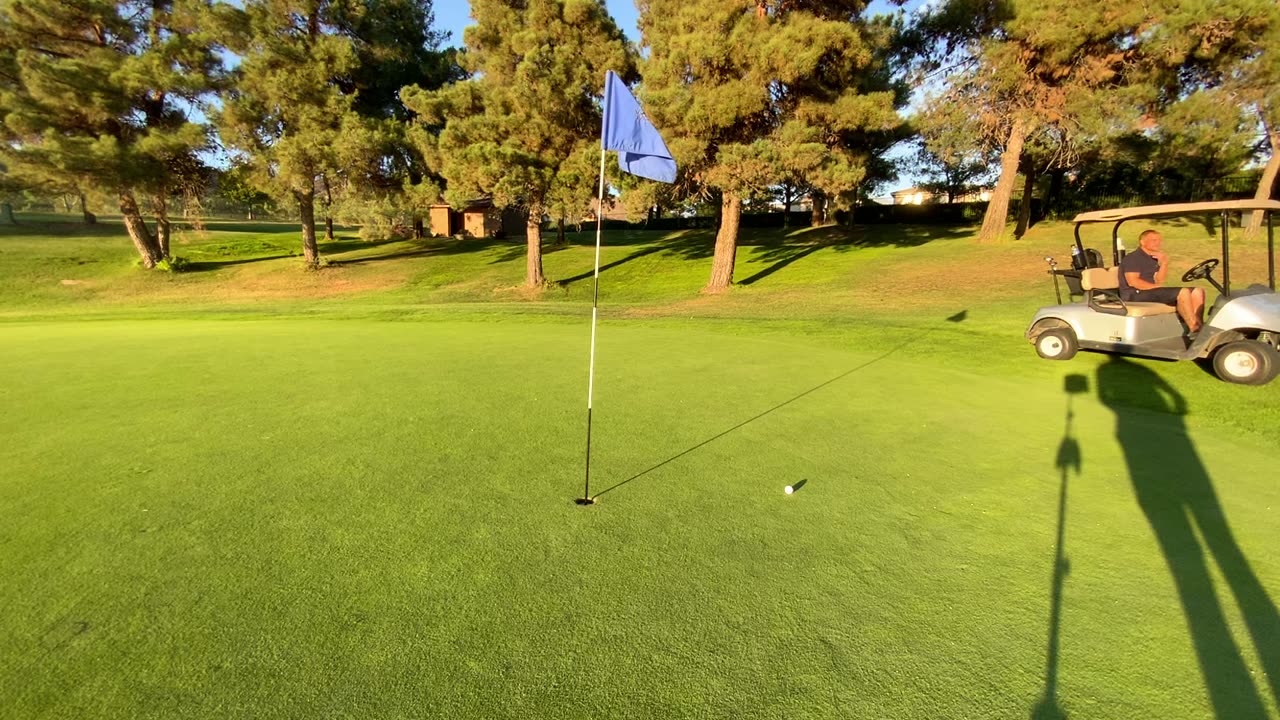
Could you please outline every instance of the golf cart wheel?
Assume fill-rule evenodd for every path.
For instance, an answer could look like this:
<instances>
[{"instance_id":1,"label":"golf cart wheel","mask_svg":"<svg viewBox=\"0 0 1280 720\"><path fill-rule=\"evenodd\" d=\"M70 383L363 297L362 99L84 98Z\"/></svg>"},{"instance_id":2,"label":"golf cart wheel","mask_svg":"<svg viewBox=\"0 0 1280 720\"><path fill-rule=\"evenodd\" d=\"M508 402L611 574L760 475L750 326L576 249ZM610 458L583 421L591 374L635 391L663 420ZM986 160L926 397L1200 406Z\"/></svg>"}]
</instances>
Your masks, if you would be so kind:
<instances>
[{"instance_id":1,"label":"golf cart wheel","mask_svg":"<svg viewBox=\"0 0 1280 720\"><path fill-rule=\"evenodd\" d=\"M1078 349L1078 343L1074 331L1068 327L1055 327L1043 331L1037 338L1035 342L1035 349L1041 358L1053 360L1067 360L1074 357Z\"/></svg>"},{"instance_id":2,"label":"golf cart wheel","mask_svg":"<svg viewBox=\"0 0 1280 720\"><path fill-rule=\"evenodd\" d=\"M1248 385L1261 385L1269 382L1280 368L1280 356L1268 346L1255 340L1244 340L1226 344L1213 355L1214 372L1224 381Z\"/></svg>"}]
</instances>

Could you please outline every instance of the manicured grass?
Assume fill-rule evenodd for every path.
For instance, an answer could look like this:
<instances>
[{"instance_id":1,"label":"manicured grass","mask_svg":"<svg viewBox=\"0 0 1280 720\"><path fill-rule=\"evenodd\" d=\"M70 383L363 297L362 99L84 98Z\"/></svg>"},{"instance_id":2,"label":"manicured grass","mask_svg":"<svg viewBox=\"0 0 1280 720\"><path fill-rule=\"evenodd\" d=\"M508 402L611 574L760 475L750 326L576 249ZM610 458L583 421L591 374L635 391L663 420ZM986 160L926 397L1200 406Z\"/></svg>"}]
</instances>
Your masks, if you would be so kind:
<instances>
[{"instance_id":1,"label":"manicured grass","mask_svg":"<svg viewBox=\"0 0 1280 720\"><path fill-rule=\"evenodd\" d=\"M172 277L130 270L127 248L67 235L0 237L0 264L31 273L0 288L0 438L0 706L11 717L1157 717L1280 718L1280 571L1275 429L1280 418L1280 384L1247 389L1221 383L1193 364L1119 360L1086 353L1066 364L1039 361L1020 335L1032 309L1053 296L1036 255L1065 242L1062 225L1018 245L977 247L961 232L876 229L882 240L805 246L765 232L743 250L740 280L789 262L721 298L696 295L710 265L676 238L637 235L610 249L607 317L600 330L592 470L597 506L581 508L587 332L583 280L532 298L512 289L524 261L497 243L396 257L304 274L283 257ZM80 276L97 294L58 296L43 285L58 252L102 262ZM590 267L590 249L576 245L546 256L549 276L568 279ZM210 235L234 259L272 252L258 230ZM413 251L409 243L346 249L335 261ZM49 241L48 263L15 256ZM1006 284L973 268L1003 269Z\"/></svg>"}]
</instances>

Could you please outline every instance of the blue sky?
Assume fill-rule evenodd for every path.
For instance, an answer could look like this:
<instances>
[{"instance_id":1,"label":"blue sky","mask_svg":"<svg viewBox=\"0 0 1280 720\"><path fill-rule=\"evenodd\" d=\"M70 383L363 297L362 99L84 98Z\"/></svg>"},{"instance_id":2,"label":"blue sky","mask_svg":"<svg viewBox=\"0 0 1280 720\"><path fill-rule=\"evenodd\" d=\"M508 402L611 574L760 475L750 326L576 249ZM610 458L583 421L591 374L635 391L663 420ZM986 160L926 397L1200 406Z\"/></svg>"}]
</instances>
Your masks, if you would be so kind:
<instances>
[{"instance_id":1,"label":"blue sky","mask_svg":"<svg viewBox=\"0 0 1280 720\"><path fill-rule=\"evenodd\" d=\"M462 45L462 29L471 24L469 13L469 2L465 0L440 0L432 4L437 28L451 32L453 37L449 44ZM638 40L639 34L636 28L638 13L632 0L607 0L607 6L615 21L631 39Z\"/></svg>"}]
</instances>

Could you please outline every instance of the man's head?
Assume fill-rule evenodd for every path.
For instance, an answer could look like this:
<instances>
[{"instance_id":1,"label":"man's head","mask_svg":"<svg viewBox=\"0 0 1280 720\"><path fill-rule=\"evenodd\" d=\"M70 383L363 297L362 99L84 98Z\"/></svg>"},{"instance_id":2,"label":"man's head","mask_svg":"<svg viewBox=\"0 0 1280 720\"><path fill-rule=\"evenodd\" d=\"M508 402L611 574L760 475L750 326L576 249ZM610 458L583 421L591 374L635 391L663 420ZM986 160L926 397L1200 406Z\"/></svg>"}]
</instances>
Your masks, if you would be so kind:
<instances>
[{"instance_id":1,"label":"man's head","mask_svg":"<svg viewBox=\"0 0 1280 720\"><path fill-rule=\"evenodd\" d=\"M1148 229L1141 233L1139 237L1139 244L1142 249L1148 253L1161 250L1162 238L1159 232L1152 229Z\"/></svg>"}]
</instances>

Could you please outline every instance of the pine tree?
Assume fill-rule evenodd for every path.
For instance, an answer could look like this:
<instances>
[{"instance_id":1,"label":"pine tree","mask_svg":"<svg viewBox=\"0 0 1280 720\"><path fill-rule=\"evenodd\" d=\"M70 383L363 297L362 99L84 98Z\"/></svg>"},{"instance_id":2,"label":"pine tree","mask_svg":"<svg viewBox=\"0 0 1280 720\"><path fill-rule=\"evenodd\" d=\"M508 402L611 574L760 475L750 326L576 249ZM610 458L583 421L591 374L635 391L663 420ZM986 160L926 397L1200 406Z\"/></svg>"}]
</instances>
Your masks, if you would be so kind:
<instances>
[{"instance_id":1,"label":"pine tree","mask_svg":"<svg viewBox=\"0 0 1280 720\"><path fill-rule=\"evenodd\" d=\"M539 288L545 281L541 257L541 225L544 214L570 208L588 209L597 178L586 159L598 154L601 119L599 103L606 69L625 77L633 75L633 58L628 44L600 0L472 0L471 11L476 24L466 29L462 67L475 76L436 92L410 87L403 94L405 104L419 115L423 127L443 127L438 135L423 131L414 134L424 153L447 182L446 199L455 206L486 196L498 207L518 207L525 216L527 255L525 285Z\"/></svg>"},{"instance_id":2,"label":"pine tree","mask_svg":"<svg viewBox=\"0 0 1280 720\"><path fill-rule=\"evenodd\" d=\"M779 182L801 178L815 190L815 206L828 197L836 207L853 203L867 177L873 133L888 137L901 123L895 111L904 95L888 81L887 60L892 38L891 24L862 20L862 2L781 2L762 0L752 4L734 0L644 0L640 1L642 41L651 51L641 67L645 104L676 157L685 194L716 199L720 207L713 268L705 292L722 292L732 283L742 202L749 195L760 195Z\"/></svg>"},{"instance_id":3,"label":"pine tree","mask_svg":"<svg viewBox=\"0 0 1280 720\"><path fill-rule=\"evenodd\" d=\"M207 128L188 119L186 109L197 105L211 87L218 65L209 32L210 5L202 0L134 0L114 3L95 0L2 0L0 10L0 160L31 182L66 188L96 188L114 197L144 267L150 268L167 256L168 197L179 188L200 184L205 174L196 154L210 145ZM157 216L157 232L153 234L141 215L147 202Z\"/></svg>"},{"instance_id":4,"label":"pine tree","mask_svg":"<svg viewBox=\"0 0 1280 720\"><path fill-rule=\"evenodd\" d=\"M343 92L354 96L352 109L364 119L373 131L374 148L365 165L351 169L343 178L337 213L362 225L362 235L384 234L406 222L411 222L418 237L424 233L422 219L431 203L438 201L441 180L408 137L412 114L399 98L402 87L415 86L431 91L465 78L454 48L440 48L446 33L434 30L431 0L334 0L330 13L334 32L351 40L356 54L355 65L337 81ZM326 194L336 189L334 183L325 183Z\"/></svg>"},{"instance_id":5,"label":"pine tree","mask_svg":"<svg viewBox=\"0 0 1280 720\"><path fill-rule=\"evenodd\" d=\"M359 67L354 42L334 25L335 3L325 0L250 0L228 30L228 45L243 57L215 120L224 144L252 169L256 183L297 205L301 221L303 253L308 269L320 267L315 217L316 204L326 188L348 183L346 174L375 162L377 144L374 130L353 108L355 97L350 74Z\"/></svg>"},{"instance_id":6,"label":"pine tree","mask_svg":"<svg viewBox=\"0 0 1280 720\"><path fill-rule=\"evenodd\" d=\"M1190 93L1223 82L1218 72L1236 58L1267 57L1252 38L1267 28L1266 17L1275 13L1275 0L1222 0L1209 9L1202 0L1167 0L1112 6L1089 0L947 0L932 6L915 25L916 34L935 49L925 53L931 70L955 61L937 107L944 112L968 116L986 142L1001 152L1000 174L979 235L979 241L991 241L1003 234L1016 175L1029 163L1027 143L1072 141L1081 136L1103 142L1117 125L1123 132L1157 124L1162 113Z\"/></svg>"}]
</instances>

